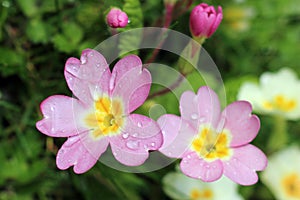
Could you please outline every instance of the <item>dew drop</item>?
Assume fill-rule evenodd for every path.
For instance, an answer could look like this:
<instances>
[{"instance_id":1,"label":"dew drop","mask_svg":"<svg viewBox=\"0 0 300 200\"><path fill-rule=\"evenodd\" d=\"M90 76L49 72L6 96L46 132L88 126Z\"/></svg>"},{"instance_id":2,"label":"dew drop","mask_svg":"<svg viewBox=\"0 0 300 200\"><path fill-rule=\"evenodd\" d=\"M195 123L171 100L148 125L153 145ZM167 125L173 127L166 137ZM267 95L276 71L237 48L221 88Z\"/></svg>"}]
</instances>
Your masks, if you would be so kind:
<instances>
[{"instance_id":1,"label":"dew drop","mask_svg":"<svg viewBox=\"0 0 300 200\"><path fill-rule=\"evenodd\" d=\"M191 118L194 120L196 120L198 117L199 116L195 113L191 115Z\"/></svg>"},{"instance_id":2,"label":"dew drop","mask_svg":"<svg viewBox=\"0 0 300 200\"><path fill-rule=\"evenodd\" d=\"M155 145L154 141L153 143L152 141L151 146L154 147Z\"/></svg>"},{"instance_id":3,"label":"dew drop","mask_svg":"<svg viewBox=\"0 0 300 200\"><path fill-rule=\"evenodd\" d=\"M139 145L139 141L131 140L127 142L126 145L128 148L133 149L133 150L138 149Z\"/></svg>"},{"instance_id":4,"label":"dew drop","mask_svg":"<svg viewBox=\"0 0 300 200\"><path fill-rule=\"evenodd\" d=\"M192 157L189 155L187 155L187 158L190 159Z\"/></svg>"},{"instance_id":5,"label":"dew drop","mask_svg":"<svg viewBox=\"0 0 300 200\"><path fill-rule=\"evenodd\" d=\"M86 64L87 63L87 59L86 56L82 56L81 59L81 64Z\"/></svg>"},{"instance_id":6,"label":"dew drop","mask_svg":"<svg viewBox=\"0 0 300 200\"><path fill-rule=\"evenodd\" d=\"M166 134L166 133L163 129L162 132L163 135Z\"/></svg>"},{"instance_id":7,"label":"dew drop","mask_svg":"<svg viewBox=\"0 0 300 200\"><path fill-rule=\"evenodd\" d=\"M127 133L123 133L122 136L125 140L126 139L129 137L129 134Z\"/></svg>"},{"instance_id":8,"label":"dew drop","mask_svg":"<svg viewBox=\"0 0 300 200\"><path fill-rule=\"evenodd\" d=\"M201 117L200 119L199 117L199 122L202 123L205 121L205 117Z\"/></svg>"},{"instance_id":9,"label":"dew drop","mask_svg":"<svg viewBox=\"0 0 300 200\"><path fill-rule=\"evenodd\" d=\"M137 125L138 127L142 127L142 123L140 122L138 122Z\"/></svg>"},{"instance_id":10,"label":"dew drop","mask_svg":"<svg viewBox=\"0 0 300 200\"><path fill-rule=\"evenodd\" d=\"M138 133L134 133L133 132L132 137L136 137L135 138L138 136Z\"/></svg>"},{"instance_id":11,"label":"dew drop","mask_svg":"<svg viewBox=\"0 0 300 200\"><path fill-rule=\"evenodd\" d=\"M99 67L100 67L100 63L97 63L96 66Z\"/></svg>"},{"instance_id":12,"label":"dew drop","mask_svg":"<svg viewBox=\"0 0 300 200\"><path fill-rule=\"evenodd\" d=\"M89 54L91 58L92 57L95 55L92 53Z\"/></svg>"}]
</instances>

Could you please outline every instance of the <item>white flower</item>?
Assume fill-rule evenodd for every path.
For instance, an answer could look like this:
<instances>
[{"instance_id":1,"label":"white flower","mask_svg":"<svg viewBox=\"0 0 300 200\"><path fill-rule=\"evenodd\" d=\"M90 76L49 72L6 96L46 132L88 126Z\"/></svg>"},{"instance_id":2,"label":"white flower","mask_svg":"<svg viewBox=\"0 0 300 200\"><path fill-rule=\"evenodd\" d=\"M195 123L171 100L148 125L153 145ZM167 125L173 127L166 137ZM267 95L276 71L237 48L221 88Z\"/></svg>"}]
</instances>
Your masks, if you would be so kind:
<instances>
[{"instance_id":1,"label":"white flower","mask_svg":"<svg viewBox=\"0 0 300 200\"><path fill-rule=\"evenodd\" d=\"M202 182L201 180L195 179L188 177L181 173L177 172L173 172L168 174L163 178L164 190L167 195L173 199L182 200L221 200L219 199L226 200L242 200L243 198L238 194L237 187L238 185L233 182L224 176L220 179L214 182Z\"/></svg>"},{"instance_id":2,"label":"white flower","mask_svg":"<svg viewBox=\"0 0 300 200\"><path fill-rule=\"evenodd\" d=\"M275 73L267 72L263 74L260 78L260 83L259 85L252 83L245 83L242 85L238 94L238 100L246 100L252 103L254 111L263 114L271 114L280 115L288 119L292 120L296 120L300 118L300 81L297 76L292 70L287 68L282 68L279 72Z\"/></svg>"},{"instance_id":3,"label":"white flower","mask_svg":"<svg viewBox=\"0 0 300 200\"><path fill-rule=\"evenodd\" d=\"M300 150L297 146L292 146L275 154L269 158L269 163L267 168L262 174L262 180L265 185L267 185L274 195L278 200L300 200Z\"/></svg>"}]
</instances>

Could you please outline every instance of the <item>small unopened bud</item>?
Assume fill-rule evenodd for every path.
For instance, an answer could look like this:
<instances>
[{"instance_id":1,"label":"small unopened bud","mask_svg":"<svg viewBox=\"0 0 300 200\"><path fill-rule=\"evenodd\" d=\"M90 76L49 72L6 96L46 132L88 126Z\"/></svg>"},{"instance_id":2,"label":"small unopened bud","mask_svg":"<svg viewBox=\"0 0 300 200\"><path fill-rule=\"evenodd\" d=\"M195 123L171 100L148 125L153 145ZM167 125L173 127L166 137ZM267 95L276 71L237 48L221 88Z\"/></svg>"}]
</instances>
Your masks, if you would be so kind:
<instances>
[{"instance_id":1,"label":"small unopened bud","mask_svg":"<svg viewBox=\"0 0 300 200\"><path fill-rule=\"evenodd\" d=\"M126 13L117 8L112 8L107 15L106 18L107 23L110 27L115 28L121 28L125 27L128 23L128 17Z\"/></svg>"},{"instance_id":2,"label":"small unopened bud","mask_svg":"<svg viewBox=\"0 0 300 200\"><path fill-rule=\"evenodd\" d=\"M215 8L204 3L201 3L192 10L190 17L190 29L193 36L197 41L203 41L207 38L209 38L216 30L220 24L222 20L223 16L222 9L219 5L217 10L216 12Z\"/></svg>"}]
</instances>

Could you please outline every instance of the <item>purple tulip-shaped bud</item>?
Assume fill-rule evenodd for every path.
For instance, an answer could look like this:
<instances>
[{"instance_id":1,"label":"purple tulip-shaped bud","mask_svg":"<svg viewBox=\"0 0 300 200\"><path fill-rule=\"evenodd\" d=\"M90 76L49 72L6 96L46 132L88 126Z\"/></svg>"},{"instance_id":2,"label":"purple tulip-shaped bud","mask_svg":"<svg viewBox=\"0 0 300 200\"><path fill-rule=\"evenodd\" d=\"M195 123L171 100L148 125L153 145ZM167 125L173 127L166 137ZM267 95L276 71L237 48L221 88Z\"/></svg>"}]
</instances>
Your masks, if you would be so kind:
<instances>
[{"instance_id":1,"label":"purple tulip-shaped bud","mask_svg":"<svg viewBox=\"0 0 300 200\"><path fill-rule=\"evenodd\" d=\"M110 27L115 28L121 28L125 27L128 23L128 17L126 13L117 8L112 8L107 15L106 18L107 23Z\"/></svg>"},{"instance_id":2,"label":"purple tulip-shaped bud","mask_svg":"<svg viewBox=\"0 0 300 200\"><path fill-rule=\"evenodd\" d=\"M190 29L193 36L197 39L203 40L210 37L216 30L221 22L223 17L222 9L219 5L217 10L216 12L215 8L204 3L202 3L195 7L194 7L191 13L190 18Z\"/></svg>"}]
</instances>

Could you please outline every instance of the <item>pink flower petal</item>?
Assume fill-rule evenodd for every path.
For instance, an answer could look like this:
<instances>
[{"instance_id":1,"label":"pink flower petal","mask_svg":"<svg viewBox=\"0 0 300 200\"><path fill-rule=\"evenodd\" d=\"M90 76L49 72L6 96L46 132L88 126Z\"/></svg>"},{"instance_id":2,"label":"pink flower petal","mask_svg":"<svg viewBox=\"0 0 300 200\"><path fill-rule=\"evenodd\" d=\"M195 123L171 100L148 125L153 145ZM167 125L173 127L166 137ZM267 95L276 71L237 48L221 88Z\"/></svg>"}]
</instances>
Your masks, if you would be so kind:
<instances>
[{"instance_id":1,"label":"pink flower petal","mask_svg":"<svg viewBox=\"0 0 300 200\"><path fill-rule=\"evenodd\" d=\"M108 139L104 138L100 140L94 141L87 134L83 134L86 136L74 136L69 138L63 145L58 152L56 160L57 167L62 170L64 170L74 165L74 172L79 174L83 173L87 171L94 166L100 156L107 148L108 144Z\"/></svg>"},{"instance_id":2,"label":"pink flower petal","mask_svg":"<svg viewBox=\"0 0 300 200\"><path fill-rule=\"evenodd\" d=\"M236 148L233 149L234 153L232 157L229 161L224 161L224 175L226 176L235 182L242 185L250 185L254 184L258 181L258 177L256 173L256 171L260 171L265 169L267 165L267 159L263 152L254 146L249 144L249 145L244 146Z\"/></svg>"},{"instance_id":3,"label":"pink flower petal","mask_svg":"<svg viewBox=\"0 0 300 200\"><path fill-rule=\"evenodd\" d=\"M147 152L140 152L138 153L131 151L124 150L123 148L113 144L111 144L111 148L114 156L119 162L127 166L137 166L141 165L145 162L149 155L149 153Z\"/></svg>"},{"instance_id":4,"label":"pink flower petal","mask_svg":"<svg viewBox=\"0 0 300 200\"><path fill-rule=\"evenodd\" d=\"M199 88L197 95L198 101L199 118L198 120L202 123L210 123L215 128L217 128L220 118L221 113L220 108L220 104L219 99L217 95L213 90L206 86L204 86Z\"/></svg>"},{"instance_id":5,"label":"pink flower petal","mask_svg":"<svg viewBox=\"0 0 300 200\"><path fill-rule=\"evenodd\" d=\"M247 144L253 140L256 136L260 128L260 123L259 118L255 115L251 115L252 109L251 104L245 101L236 101L225 108L222 114L225 118L225 123L224 128L229 129L233 137L232 136L231 146L234 147L243 145Z\"/></svg>"},{"instance_id":6,"label":"pink flower petal","mask_svg":"<svg viewBox=\"0 0 300 200\"><path fill-rule=\"evenodd\" d=\"M163 139L164 141L162 146L159 150L160 152L169 157L176 158L181 158L185 156L186 154L191 152L190 147L193 138L197 133L197 131L190 126L187 122L183 121L177 116L169 114L168 114L161 116L158 120L158 124L160 125L163 135Z\"/></svg>"},{"instance_id":7,"label":"pink flower petal","mask_svg":"<svg viewBox=\"0 0 300 200\"><path fill-rule=\"evenodd\" d=\"M61 95L55 95L49 97L42 102L40 106L41 111L43 114L44 118L36 123L36 126L39 131L49 136L56 137L64 137L73 136L78 134L86 130L86 129L82 127L78 127L79 125L78 120L76 116L80 115L84 108L82 106L76 99Z\"/></svg>"},{"instance_id":8,"label":"pink flower petal","mask_svg":"<svg viewBox=\"0 0 300 200\"><path fill-rule=\"evenodd\" d=\"M216 160L212 162L207 162L199 157L195 152L194 152L184 157L180 163L180 168L183 173L188 176L194 178L200 179L206 182L210 182L218 180L222 175L223 173L223 168L222 164L220 160Z\"/></svg>"},{"instance_id":9,"label":"pink flower petal","mask_svg":"<svg viewBox=\"0 0 300 200\"><path fill-rule=\"evenodd\" d=\"M69 58L66 63L65 68L65 72L64 72L67 83L70 89L76 97L87 104L90 104L91 101L92 103L93 93L95 90L102 91L100 92L108 94L109 90L109 81L111 74L107 63L105 59L97 50L87 49L82 52L81 60L74 58Z\"/></svg>"},{"instance_id":10,"label":"pink flower petal","mask_svg":"<svg viewBox=\"0 0 300 200\"><path fill-rule=\"evenodd\" d=\"M220 105L218 97L215 92L208 87L204 86L200 88L199 89L197 95L190 91L187 91L183 93L180 99L180 110L182 119L188 121L192 126L193 124L193 128L198 129L200 124L206 123L210 123L212 124L214 128L216 128L218 124L220 115Z\"/></svg>"},{"instance_id":11,"label":"pink flower petal","mask_svg":"<svg viewBox=\"0 0 300 200\"><path fill-rule=\"evenodd\" d=\"M198 98L194 92L190 91L186 91L181 95L180 102L180 108L181 118L184 120L189 122L193 127L193 128L197 130L198 128L198 121L199 117L198 106L199 101Z\"/></svg>"},{"instance_id":12,"label":"pink flower petal","mask_svg":"<svg viewBox=\"0 0 300 200\"><path fill-rule=\"evenodd\" d=\"M161 131L157 123L153 120L145 116L137 114L132 114L127 118L126 122L126 126L120 135L114 136L110 138L111 147L116 159L121 163L125 165L132 166L136 166L142 164L148 157L148 150L156 150L161 147L162 143L162 136Z\"/></svg>"},{"instance_id":13,"label":"pink flower petal","mask_svg":"<svg viewBox=\"0 0 300 200\"><path fill-rule=\"evenodd\" d=\"M112 81L110 85L113 89L112 96L117 97L121 97L124 103L125 109L125 113L129 114L129 113L133 111L137 108L144 102L147 97L148 96L151 84L151 76L150 72L146 69L142 69L141 65L140 67L135 67L129 68L129 69L125 74L123 70L118 70L118 68L115 69L118 71L113 70L112 79L115 78L114 81ZM117 65L120 66L122 65Z\"/></svg>"},{"instance_id":14,"label":"pink flower petal","mask_svg":"<svg viewBox=\"0 0 300 200\"><path fill-rule=\"evenodd\" d=\"M129 71L134 68L138 67L140 70L142 67L142 62L138 56L134 55L128 55L117 62L114 67L112 73L113 80L112 87L114 87L115 87L116 83ZM110 88L112 89L114 88Z\"/></svg>"}]
</instances>

